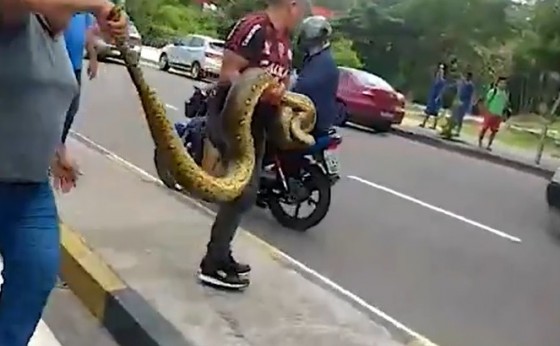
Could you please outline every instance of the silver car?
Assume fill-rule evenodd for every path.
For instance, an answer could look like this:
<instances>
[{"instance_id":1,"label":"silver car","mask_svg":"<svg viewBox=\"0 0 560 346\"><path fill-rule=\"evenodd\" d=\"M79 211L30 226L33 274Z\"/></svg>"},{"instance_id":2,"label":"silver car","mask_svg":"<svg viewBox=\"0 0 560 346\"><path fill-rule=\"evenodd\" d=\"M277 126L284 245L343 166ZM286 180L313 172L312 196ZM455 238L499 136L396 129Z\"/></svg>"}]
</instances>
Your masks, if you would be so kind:
<instances>
[{"instance_id":1,"label":"silver car","mask_svg":"<svg viewBox=\"0 0 560 346\"><path fill-rule=\"evenodd\" d=\"M103 60L107 58L111 58L122 59L120 52L117 50L116 46L112 44L107 42L101 37L96 38L95 47L99 60ZM132 50L133 54L134 62L138 64L141 56L142 40L141 36L134 24L130 19L129 21L129 32L127 41Z\"/></svg>"},{"instance_id":2,"label":"silver car","mask_svg":"<svg viewBox=\"0 0 560 346\"><path fill-rule=\"evenodd\" d=\"M163 48L159 60L159 65L160 69L166 71L172 68L190 72L191 76L196 79L201 79L218 76L220 71L223 57L223 51L225 42L211 37L200 35L189 35L184 38L178 39Z\"/></svg>"}]
</instances>

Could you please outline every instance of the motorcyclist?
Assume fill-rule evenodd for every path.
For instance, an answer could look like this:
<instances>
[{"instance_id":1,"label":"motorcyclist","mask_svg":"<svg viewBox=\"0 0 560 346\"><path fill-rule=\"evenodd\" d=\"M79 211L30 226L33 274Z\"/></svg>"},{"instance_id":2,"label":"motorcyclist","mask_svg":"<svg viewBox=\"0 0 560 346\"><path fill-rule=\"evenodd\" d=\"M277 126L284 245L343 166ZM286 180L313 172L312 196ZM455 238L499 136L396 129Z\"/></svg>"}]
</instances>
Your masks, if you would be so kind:
<instances>
[{"instance_id":1,"label":"motorcyclist","mask_svg":"<svg viewBox=\"0 0 560 346\"><path fill-rule=\"evenodd\" d=\"M301 25L297 44L299 49L303 50L304 56L303 63L296 80L292 88L293 91L307 96L312 100L315 106L317 119L314 130L312 132L315 138L326 135L328 131L335 123L337 111L336 102L336 97L339 79L339 72L330 47L330 40L332 33L332 27L326 18L322 16L311 16L304 19Z\"/></svg>"}]
</instances>

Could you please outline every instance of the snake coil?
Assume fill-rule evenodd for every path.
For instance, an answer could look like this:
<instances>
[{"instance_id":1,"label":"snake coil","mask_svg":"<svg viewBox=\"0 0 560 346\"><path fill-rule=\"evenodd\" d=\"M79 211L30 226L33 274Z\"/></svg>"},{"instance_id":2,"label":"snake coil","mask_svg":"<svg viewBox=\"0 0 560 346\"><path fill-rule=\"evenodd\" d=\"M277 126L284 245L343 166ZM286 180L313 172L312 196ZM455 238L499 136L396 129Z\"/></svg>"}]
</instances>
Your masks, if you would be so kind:
<instances>
[{"instance_id":1,"label":"snake coil","mask_svg":"<svg viewBox=\"0 0 560 346\"><path fill-rule=\"evenodd\" d=\"M142 105L151 135L157 149L167 158L170 170L177 183L186 190L207 201L218 202L230 201L238 197L249 182L255 162L255 156L251 126L253 111L261 96L268 88L278 86L278 82L271 74L260 68L245 71L237 82L233 84L228 94L221 116L226 121L225 128L231 148L232 158L226 169L226 174L221 177L216 177L203 170L186 151L176 133L172 124L168 119L165 108L154 90L147 83L141 69L133 57L133 53L127 45L125 40L117 40L117 47L123 58L126 68L137 91ZM315 123L315 109L311 100L303 95L286 92L282 99L279 115L274 123L273 140L282 149L293 149L313 145L315 139L309 134ZM126 14L121 6L115 6L108 19L114 19Z\"/></svg>"}]
</instances>

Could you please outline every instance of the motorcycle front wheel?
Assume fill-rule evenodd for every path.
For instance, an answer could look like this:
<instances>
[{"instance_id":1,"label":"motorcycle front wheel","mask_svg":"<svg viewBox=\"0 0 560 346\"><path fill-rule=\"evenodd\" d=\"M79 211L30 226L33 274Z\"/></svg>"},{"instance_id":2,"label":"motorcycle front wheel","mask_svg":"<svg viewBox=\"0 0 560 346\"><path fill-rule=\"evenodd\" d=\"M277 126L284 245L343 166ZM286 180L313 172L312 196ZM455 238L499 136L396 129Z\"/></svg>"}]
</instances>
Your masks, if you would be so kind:
<instances>
[{"instance_id":1,"label":"motorcycle front wheel","mask_svg":"<svg viewBox=\"0 0 560 346\"><path fill-rule=\"evenodd\" d=\"M274 218L284 227L297 231L304 232L320 223L326 216L330 207L331 201L331 184L329 179L319 167L311 165L306 167L302 179L303 187L307 189L309 194L308 199L296 201L290 200L283 194L274 194L268 198L268 206ZM310 214L304 217L299 216L300 207L304 204L314 207ZM294 206L295 210L292 214L285 210L284 205ZM314 200L313 195L316 191L318 194L318 198Z\"/></svg>"}]
</instances>

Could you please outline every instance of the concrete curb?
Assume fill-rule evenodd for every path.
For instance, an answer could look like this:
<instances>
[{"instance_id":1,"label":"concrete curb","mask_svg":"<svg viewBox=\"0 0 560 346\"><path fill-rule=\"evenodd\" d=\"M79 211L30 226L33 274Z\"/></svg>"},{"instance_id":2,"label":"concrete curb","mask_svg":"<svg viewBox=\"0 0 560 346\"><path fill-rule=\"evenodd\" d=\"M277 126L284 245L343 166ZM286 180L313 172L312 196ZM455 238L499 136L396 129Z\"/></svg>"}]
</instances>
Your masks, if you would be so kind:
<instances>
[{"instance_id":1,"label":"concrete curb","mask_svg":"<svg viewBox=\"0 0 560 346\"><path fill-rule=\"evenodd\" d=\"M395 128L391 132L398 136L446 150L458 153L475 158L496 164L508 167L531 174L547 179L550 179L554 173L554 170L532 164L522 162L512 159L493 154L490 152L484 151L477 148L458 145L445 140L418 134L411 131L407 131L403 129Z\"/></svg>"},{"instance_id":2,"label":"concrete curb","mask_svg":"<svg viewBox=\"0 0 560 346\"><path fill-rule=\"evenodd\" d=\"M135 291L124 283L119 277L86 243L83 237L61 222L60 226L61 242L61 276L71 290L90 311L100 324L108 330L116 342L122 346L192 346L176 328Z\"/></svg>"}]
</instances>

